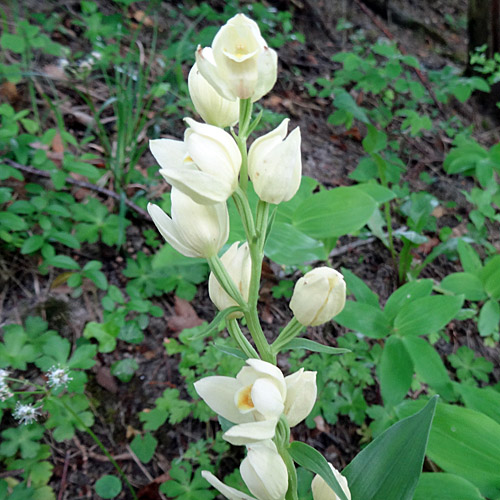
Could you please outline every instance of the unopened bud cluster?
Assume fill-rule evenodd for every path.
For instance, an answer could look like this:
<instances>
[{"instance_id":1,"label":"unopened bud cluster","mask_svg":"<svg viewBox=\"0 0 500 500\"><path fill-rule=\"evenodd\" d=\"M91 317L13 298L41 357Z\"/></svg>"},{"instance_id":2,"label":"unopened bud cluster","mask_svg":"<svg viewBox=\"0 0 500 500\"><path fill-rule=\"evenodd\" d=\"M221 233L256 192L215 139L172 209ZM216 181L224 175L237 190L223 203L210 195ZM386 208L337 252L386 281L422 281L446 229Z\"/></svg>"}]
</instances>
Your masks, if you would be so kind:
<instances>
[{"instance_id":1,"label":"unopened bud cluster","mask_svg":"<svg viewBox=\"0 0 500 500\"><path fill-rule=\"evenodd\" d=\"M290 459L287 450L290 429L308 417L317 399L316 372L300 370L286 377L275 364L276 356L255 319L263 251L266 238L269 205L277 205L293 198L300 186L302 171L300 128L288 132L289 119L285 119L277 128L257 138L247 151L246 140L258 121L250 125L252 104L271 90L277 80L277 53L267 45L256 23L240 13L220 29L209 48L197 47L195 64L189 73L188 88L195 108L205 124L185 117L186 127L183 140L159 139L150 141L150 150L160 166L160 174L171 186L171 216L167 215L159 206L148 204L148 211L163 238L184 256L206 258L212 270L208 284L210 298L221 312L227 309L226 320L233 326L228 329L249 358L236 377L216 376L205 377L195 383L195 390L214 412L233 424L222 437L230 443L246 447L247 454L240 467L241 474L248 488L257 500L283 500L290 487L288 469L285 461ZM342 275L331 268L321 267L311 271L298 281L290 304L294 317L287 332L288 337L297 334L302 326L317 326L330 320L344 308L346 288ZM227 201L232 195L242 220L248 241L231 243L219 259L219 254L229 238L229 217ZM229 499L250 499L254 498L226 485L210 472L204 470L202 476ZM319 476L312 482L314 500L334 500L336 495ZM250 179L259 200L254 224L245 190ZM244 316L259 353L255 351L235 324ZM332 472L348 495L347 481L336 470ZM238 133L222 130L238 124Z\"/></svg>"}]
</instances>

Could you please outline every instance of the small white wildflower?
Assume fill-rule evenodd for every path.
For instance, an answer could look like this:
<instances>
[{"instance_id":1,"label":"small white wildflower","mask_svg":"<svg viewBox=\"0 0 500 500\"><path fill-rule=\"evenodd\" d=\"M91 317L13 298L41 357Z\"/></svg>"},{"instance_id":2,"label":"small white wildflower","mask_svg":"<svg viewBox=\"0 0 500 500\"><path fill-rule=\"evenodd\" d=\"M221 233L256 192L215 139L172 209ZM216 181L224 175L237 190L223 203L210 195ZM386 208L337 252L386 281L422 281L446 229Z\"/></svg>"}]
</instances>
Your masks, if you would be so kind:
<instances>
[{"instance_id":1,"label":"small white wildflower","mask_svg":"<svg viewBox=\"0 0 500 500\"><path fill-rule=\"evenodd\" d=\"M9 371L2 369L0 369L0 385L4 385L6 383L5 380L9 375L10 373Z\"/></svg>"},{"instance_id":2,"label":"small white wildflower","mask_svg":"<svg viewBox=\"0 0 500 500\"><path fill-rule=\"evenodd\" d=\"M23 404L18 402L13 413L12 414L15 419L19 420L20 424L30 424L36 421L41 411L41 407L36 407L32 404Z\"/></svg>"},{"instance_id":3,"label":"small white wildflower","mask_svg":"<svg viewBox=\"0 0 500 500\"><path fill-rule=\"evenodd\" d=\"M8 387L5 382L0 382L0 401L5 401L13 396L13 394Z\"/></svg>"},{"instance_id":4,"label":"small white wildflower","mask_svg":"<svg viewBox=\"0 0 500 500\"><path fill-rule=\"evenodd\" d=\"M50 387L60 387L60 386L64 387L73 379L69 375L67 367L56 366L52 366L47 373L48 379L48 383Z\"/></svg>"}]
</instances>

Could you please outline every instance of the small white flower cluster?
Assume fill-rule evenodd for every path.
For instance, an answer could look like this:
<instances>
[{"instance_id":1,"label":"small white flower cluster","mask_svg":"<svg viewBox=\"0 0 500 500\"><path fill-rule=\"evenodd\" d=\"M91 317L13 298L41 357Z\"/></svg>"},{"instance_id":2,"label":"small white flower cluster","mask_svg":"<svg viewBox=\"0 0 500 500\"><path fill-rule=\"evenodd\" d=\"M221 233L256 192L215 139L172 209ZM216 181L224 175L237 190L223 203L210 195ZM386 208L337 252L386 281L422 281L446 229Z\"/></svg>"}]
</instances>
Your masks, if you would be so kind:
<instances>
[{"instance_id":1,"label":"small white flower cluster","mask_svg":"<svg viewBox=\"0 0 500 500\"><path fill-rule=\"evenodd\" d=\"M10 390L6 382L6 378L9 376L9 372L3 369L0 369L0 401L5 401L13 396L13 394Z\"/></svg>"},{"instance_id":2,"label":"small white flower cluster","mask_svg":"<svg viewBox=\"0 0 500 500\"><path fill-rule=\"evenodd\" d=\"M41 407L36 407L32 404L24 404L17 402L16 406L12 414L15 419L19 421L20 424L31 424L37 420L41 413Z\"/></svg>"},{"instance_id":3,"label":"small white flower cluster","mask_svg":"<svg viewBox=\"0 0 500 500\"><path fill-rule=\"evenodd\" d=\"M49 386L57 388L58 387L66 387L67 385L72 379L69 375L68 369L66 367L56 366L52 366L47 373L48 381Z\"/></svg>"}]
</instances>

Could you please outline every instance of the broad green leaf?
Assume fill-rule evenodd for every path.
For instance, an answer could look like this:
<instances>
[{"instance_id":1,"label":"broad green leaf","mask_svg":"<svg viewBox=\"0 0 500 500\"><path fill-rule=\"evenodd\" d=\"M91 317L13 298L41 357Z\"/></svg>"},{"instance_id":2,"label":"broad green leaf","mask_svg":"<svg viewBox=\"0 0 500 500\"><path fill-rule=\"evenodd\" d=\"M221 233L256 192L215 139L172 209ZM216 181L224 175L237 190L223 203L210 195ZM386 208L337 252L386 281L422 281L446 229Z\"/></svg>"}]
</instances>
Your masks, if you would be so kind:
<instances>
[{"instance_id":1,"label":"broad green leaf","mask_svg":"<svg viewBox=\"0 0 500 500\"><path fill-rule=\"evenodd\" d=\"M27 224L23 218L13 213L9 212L0 212L0 226L3 225L8 227L9 231L19 231L24 230L28 228Z\"/></svg>"},{"instance_id":2,"label":"broad green leaf","mask_svg":"<svg viewBox=\"0 0 500 500\"><path fill-rule=\"evenodd\" d=\"M445 473L423 473L420 478L413 500L485 500L480 492L472 483L461 477L453 474Z\"/></svg>"},{"instance_id":3,"label":"broad green leaf","mask_svg":"<svg viewBox=\"0 0 500 500\"><path fill-rule=\"evenodd\" d=\"M340 187L331 190L317 193L307 199L298 207L293 216L293 223L296 228L311 237L319 239L340 236L355 232L367 223L377 206L374 199L355 187Z\"/></svg>"},{"instance_id":4,"label":"broad green leaf","mask_svg":"<svg viewBox=\"0 0 500 500\"><path fill-rule=\"evenodd\" d=\"M116 346L116 338L119 332L119 326L110 322L106 323L88 322L84 329L83 336L88 339L95 338L99 343L99 352L107 353L113 351Z\"/></svg>"},{"instance_id":5,"label":"broad green leaf","mask_svg":"<svg viewBox=\"0 0 500 500\"><path fill-rule=\"evenodd\" d=\"M391 327L383 313L380 309L365 303L352 301L347 301L342 312L335 316L334 320L338 323L353 330L361 333L370 338L382 338L390 334Z\"/></svg>"},{"instance_id":6,"label":"broad green leaf","mask_svg":"<svg viewBox=\"0 0 500 500\"><path fill-rule=\"evenodd\" d=\"M479 388L469 385L463 384L464 383L455 385L462 396L466 406L471 409L478 411L488 416L500 424L500 393L497 391L489 387Z\"/></svg>"},{"instance_id":7,"label":"broad green leaf","mask_svg":"<svg viewBox=\"0 0 500 500\"><path fill-rule=\"evenodd\" d=\"M356 187L364 192L370 196L379 204L389 201L396 198L396 194L391 190L375 182L367 182L356 185Z\"/></svg>"},{"instance_id":8,"label":"broad green leaf","mask_svg":"<svg viewBox=\"0 0 500 500\"><path fill-rule=\"evenodd\" d=\"M400 402L406 395L410 387L413 376L413 363L401 339L394 336L390 336L385 343L380 363L377 371L379 376L381 392L384 402L386 406L394 406Z\"/></svg>"},{"instance_id":9,"label":"broad green leaf","mask_svg":"<svg viewBox=\"0 0 500 500\"><path fill-rule=\"evenodd\" d=\"M445 277L441 283L441 287L452 292L457 295L463 294L467 300L476 301L484 300L486 296L483 285L479 277L475 274L464 272L456 272L458 273L453 273Z\"/></svg>"},{"instance_id":10,"label":"broad green leaf","mask_svg":"<svg viewBox=\"0 0 500 500\"><path fill-rule=\"evenodd\" d=\"M147 464L152 458L156 449L158 442L150 433L146 433L143 438L141 435L136 435L130 446L133 451L137 456L141 462Z\"/></svg>"},{"instance_id":11,"label":"broad green leaf","mask_svg":"<svg viewBox=\"0 0 500 500\"><path fill-rule=\"evenodd\" d=\"M450 402L456 400L448 372L436 350L425 340L419 337L408 336L401 339L413 362L415 371L422 380Z\"/></svg>"},{"instance_id":12,"label":"broad green leaf","mask_svg":"<svg viewBox=\"0 0 500 500\"><path fill-rule=\"evenodd\" d=\"M498 300L500 299L500 260L495 261L497 264L496 269L492 269L491 274L485 279L484 284L484 288L488 295L492 298Z\"/></svg>"},{"instance_id":13,"label":"broad green leaf","mask_svg":"<svg viewBox=\"0 0 500 500\"><path fill-rule=\"evenodd\" d=\"M103 475L95 484L95 491L101 498L106 499L111 499L116 497L122 490L122 485L120 479L115 476L107 475Z\"/></svg>"},{"instance_id":14,"label":"broad green leaf","mask_svg":"<svg viewBox=\"0 0 500 500\"><path fill-rule=\"evenodd\" d=\"M479 316L478 323L478 329L481 336L487 336L498 330L499 325L500 321L500 305L496 300L490 299L485 303L481 309Z\"/></svg>"},{"instance_id":15,"label":"broad green leaf","mask_svg":"<svg viewBox=\"0 0 500 500\"><path fill-rule=\"evenodd\" d=\"M335 477L327 461L317 450L302 442L295 441L290 444L289 452L295 462L301 466L311 471L316 474L319 474L336 494L340 500L348 500L342 488Z\"/></svg>"},{"instance_id":16,"label":"broad green leaf","mask_svg":"<svg viewBox=\"0 0 500 500\"><path fill-rule=\"evenodd\" d=\"M368 154L376 153L386 148L387 144L387 134L379 130L371 124L367 124L367 134L362 142L363 147Z\"/></svg>"},{"instance_id":17,"label":"broad green leaf","mask_svg":"<svg viewBox=\"0 0 500 500\"><path fill-rule=\"evenodd\" d=\"M123 382L129 382L137 370L139 366L136 360L132 358L124 358L126 359L119 360L115 362L111 365L111 374L119 378Z\"/></svg>"},{"instance_id":18,"label":"broad green leaf","mask_svg":"<svg viewBox=\"0 0 500 500\"><path fill-rule=\"evenodd\" d=\"M419 298L428 296L432 291L432 280L428 279L422 279L410 282L397 289L389 298L386 303L384 309L384 314L391 323L403 306Z\"/></svg>"},{"instance_id":19,"label":"broad green leaf","mask_svg":"<svg viewBox=\"0 0 500 500\"><path fill-rule=\"evenodd\" d=\"M476 252L473 247L462 239L458 241L457 247L461 263L463 268L465 272L476 274L481 270L482 266L481 260Z\"/></svg>"},{"instance_id":20,"label":"broad green leaf","mask_svg":"<svg viewBox=\"0 0 500 500\"><path fill-rule=\"evenodd\" d=\"M327 259L327 253L323 243L305 234L290 224L282 222L275 222L266 243L265 250L265 255L275 262L281 265L300 265L307 262Z\"/></svg>"},{"instance_id":21,"label":"broad green leaf","mask_svg":"<svg viewBox=\"0 0 500 500\"><path fill-rule=\"evenodd\" d=\"M374 292L367 286L363 280L358 277L350 270L345 268L341 268L341 271L344 277L347 286L348 292L353 294L358 302L363 302L372 306L379 308L379 300L378 295Z\"/></svg>"},{"instance_id":22,"label":"broad green leaf","mask_svg":"<svg viewBox=\"0 0 500 500\"><path fill-rule=\"evenodd\" d=\"M396 316L394 322L394 329L398 334L403 336L416 335L427 335L436 332L442 328L458 314L463 302L463 296L442 296L434 295L432 296L420 298L410 302L403 306Z\"/></svg>"},{"instance_id":23,"label":"broad green leaf","mask_svg":"<svg viewBox=\"0 0 500 500\"><path fill-rule=\"evenodd\" d=\"M285 350L296 349L303 349L308 350L312 352L320 352L328 354L343 354L351 351L345 348L337 348L330 346L324 345L314 341L308 339L302 338L293 339L280 349L283 351Z\"/></svg>"},{"instance_id":24,"label":"broad green leaf","mask_svg":"<svg viewBox=\"0 0 500 500\"><path fill-rule=\"evenodd\" d=\"M422 467L430 429L438 397L433 397L421 411L394 424L359 453L343 472L348 481L351 494L353 499L366 500L412 500Z\"/></svg>"},{"instance_id":25,"label":"broad green leaf","mask_svg":"<svg viewBox=\"0 0 500 500\"><path fill-rule=\"evenodd\" d=\"M461 476L476 485L486 497L496 498L500 497L500 424L483 414L470 409L451 405L440 404L437 409L429 441L428 455L442 470Z\"/></svg>"},{"instance_id":26,"label":"broad green leaf","mask_svg":"<svg viewBox=\"0 0 500 500\"><path fill-rule=\"evenodd\" d=\"M21 254L30 254L37 251L43 246L44 242L44 238L40 235L33 235L26 239L21 248Z\"/></svg>"}]
</instances>

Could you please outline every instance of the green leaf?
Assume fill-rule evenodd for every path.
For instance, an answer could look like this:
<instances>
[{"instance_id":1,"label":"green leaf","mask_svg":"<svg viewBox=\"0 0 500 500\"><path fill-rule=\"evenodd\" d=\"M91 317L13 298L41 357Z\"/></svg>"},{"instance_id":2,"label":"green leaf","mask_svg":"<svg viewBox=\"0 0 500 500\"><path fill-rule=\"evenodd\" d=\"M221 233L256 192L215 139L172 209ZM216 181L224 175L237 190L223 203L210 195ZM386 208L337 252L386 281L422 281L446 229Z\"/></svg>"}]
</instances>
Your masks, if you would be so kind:
<instances>
[{"instance_id":1,"label":"green leaf","mask_svg":"<svg viewBox=\"0 0 500 500\"><path fill-rule=\"evenodd\" d=\"M122 382L126 383L130 381L134 375L137 370L139 366L136 360L132 358L127 358L114 362L111 366L111 374L119 378Z\"/></svg>"},{"instance_id":2,"label":"green leaf","mask_svg":"<svg viewBox=\"0 0 500 500\"><path fill-rule=\"evenodd\" d=\"M95 491L101 498L106 499L111 499L116 497L122 490L122 485L120 479L115 476L107 475L103 475L95 484Z\"/></svg>"},{"instance_id":3,"label":"green leaf","mask_svg":"<svg viewBox=\"0 0 500 500\"><path fill-rule=\"evenodd\" d=\"M56 255L48 258L47 257L46 262L48 265L64 269L76 270L80 270L80 266L75 260L70 257L66 255Z\"/></svg>"},{"instance_id":4,"label":"green leaf","mask_svg":"<svg viewBox=\"0 0 500 500\"><path fill-rule=\"evenodd\" d=\"M156 449L158 442L150 433L146 433L143 437L139 435L136 435L130 446L132 450L137 456L142 463L147 464L152 458Z\"/></svg>"},{"instance_id":5,"label":"green leaf","mask_svg":"<svg viewBox=\"0 0 500 500\"><path fill-rule=\"evenodd\" d=\"M41 425L33 423L35 424L23 425L9 428L2 432L2 440L0 444L0 455L8 457L14 456L19 450L21 453L22 458L31 458L36 456L41 446L38 441L42 439L44 433L44 429Z\"/></svg>"},{"instance_id":6,"label":"green leaf","mask_svg":"<svg viewBox=\"0 0 500 500\"><path fill-rule=\"evenodd\" d=\"M358 302L363 302L374 307L379 308L379 300L378 295L369 288L362 279L361 279L348 269L342 267L341 271L343 275L347 286L348 292L353 294Z\"/></svg>"},{"instance_id":7,"label":"green leaf","mask_svg":"<svg viewBox=\"0 0 500 500\"><path fill-rule=\"evenodd\" d=\"M478 388L470 385L462 384L457 384L456 386L461 394L467 407L482 413L488 416L500 424L500 393L490 387Z\"/></svg>"},{"instance_id":8,"label":"green leaf","mask_svg":"<svg viewBox=\"0 0 500 500\"><path fill-rule=\"evenodd\" d=\"M483 285L479 277L475 274L464 272L456 272L458 273L453 273L445 277L441 283L441 287L452 292L457 295L463 294L467 300L476 301L484 300L486 296Z\"/></svg>"},{"instance_id":9,"label":"green leaf","mask_svg":"<svg viewBox=\"0 0 500 500\"><path fill-rule=\"evenodd\" d=\"M417 376L450 402L456 399L448 372L441 358L435 349L425 340L419 337L408 336L403 338L402 341L413 362Z\"/></svg>"},{"instance_id":10,"label":"green leaf","mask_svg":"<svg viewBox=\"0 0 500 500\"><path fill-rule=\"evenodd\" d=\"M335 317L335 321L343 326L359 332L370 338L381 338L385 337L390 333L391 329L390 325L382 311L378 308L361 302L350 301L346 301L344 309Z\"/></svg>"},{"instance_id":11,"label":"green leaf","mask_svg":"<svg viewBox=\"0 0 500 500\"><path fill-rule=\"evenodd\" d=\"M113 351L116 346L116 337L118 336L119 328L117 325L110 322L104 323L88 322L84 329L83 336L88 339L95 338L99 343L99 352L107 353Z\"/></svg>"},{"instance_id":12,"label":"green leaf","mask_svg":"<svg viewBox=\"0 0 500 500\"><path fill-rule=\"evenodd\" d=\"M294 441L290 445L288 450L291 456L296 463L316 474L320 475L335 493L340 500L348 500L341 486L335 477L327 461L317 450L306 444L298 441Z\"/></svg>"},{"instance_id":13,"label":"green leaf","mask_svg":"<svg viewBox=\"0 0 500 500\"><path fill-rule=\"evenodd\" d=\"M487 336L498 330L499 325L500 321L500 305L496 300L490 299L485 303L481 309L479 316L478 323L478 329L481 336Z\"/></svg>"},{"instance_id":14,"label":"green leaf","mask_svg":"<svg viewBox=\"0 0 500 500\"><path fill-rule=\"evenodd\" d=\"M392 323L394 319L402 307L416 299L428 296L432 291L433 284L431 279L423 279L414 281L408 283L399 288L393 293L391 295L387 301L384 308L384 313L388 320Z\"/></svg>"},{"instance_id":15,"label":"green leaf","mask_svg":"<svg viewBox=\"0 0 500 500\"><path fill-rule=\"evenodd\" d=\"M380 363L378 367L378 372L382 397L386 406L394 406L400 402L406 395L411 385L413 377L413 364L409 354L401 339L391 336L385 343Z\"/></svg>"},{"instance_id":16,"label":"green leaf","mask_svg":"<svg viewBox=\"0 0 500 500\"><path fill-rule=\"evenodd\" d=\"M379 204L384 203L396 198L396 194L391 190L381 185L376 182L365 182L367 183L358 184L356 187L364 192L370 196Z\"/></svg>"},{"instance_id":17,"label":"green leaf","mask_svg":"<svg viewBox=\"0 0 500 500\"><path fill-rule=\"evenodd\" d=\"M495 270L494 268L488 277L484 281L484 288L489 296L494 299L499 300L500 298L500 261L496 261L498 265Z\"/></svg>"},{"instance_id":18,"label":"green leaf","mask_svg":"<svg viewBox=\"0 0 500 500\"><path fill-rule=\"evenodd\" d=\"M341 348L337 348L330 346L324 345L314 341L308 339L302 338L294 338L280 349L282 350L299 349L303 349L308 350L312 352L320 352L328 354L341 354L351 352L349 349Z\"/></svg>"},{"instance_id":19,"label":"green leaf","mask_svg":"<svg viewBox=\"0 0 500 500\"><path fill-rule=\"evenodd\" d=\"M7 227L11 231L20 231L24 230L28 228L27 224L23 218L13 213L9 212L0 212L0 226L3 225Z\"/></svg>"},{"instance_id":20,"label":"green leaf","mask_svg":"<svg viewBox=\"0 0 500 500\"><path fill-rule=\"evenodd\" d=\"M474 249L470 244L466 242L461 238L458 242L457 247L460 258L461 263L464 271L469 273L476 274L481 270L482 266L481 261L478 255Z\"/></svg>"},{"instance_id":21,"label":"green leaf","mask_svg":"<svg viewBox=\"0 0 500 500\"><path fill-rule=\"evenodd\" d=\"M21 254L30 254L35 252L40 249L43 245L45 240L41 235L33 235L26 239L21 248Z\"/></svg>"},{"instance_id":22,"label":"green leaf","mask_svg":"<svg viewBox=\"0 0 500 500\"><path fill-rule=\"evenodd\" d=\"M464 478L478 487L483 495L489 498L498 498L500 494L500 453L500 424L481 413L470 409L452 405L440 404L437 409L429 440L427 454L443 471L453 473Z\"/></svg>"},{"instance_id":23,"label":"green leaf","mask_svg":"<svg viewBox=\"0 0 500 500\"><path fill-rule=\"evenodd\" d=\"M422 467L430 429L438 397L433 397L421 411L394 424L359 453L344 471L343 475L347 478L351 494L353 499L372 500L412 500Z\"/></svg>"},{"instance_id":24,"label":"green leaf","mask_svg":"<svg viewBox=\"0 0 500 500\"><path fill-rule=\"evenodd\" d=\"M396 316L394 322L394 328L397 333L402 336L417 335L427 335L436 332L442 328L458 314L463 302L463 296L442 296L434 295L432 296L420 298L410 302L403 306Z\"/></svg>"},{"instance_id":25,"label":"green leaf","mask_svg":"<svg viewBox=\"0 0 500 500\"><path fill-rule=\"evenodd\" d=\"M323 243L305 234L290 224L282 222L275 222L266 243L265 250L266 256L275 262L281 265L300 265L307 262L319 260L326 260L327 254Z\"/></svg>"},{"instance_id":26,"label":"green leaf","mask_svg":"<svg viewBox=\"0 0 500 500\"><path fill-rule=\"evenodd\" d=\"M22 54L26 49L26 43L24 37L20 35L16 34L4 33L0 38L0 43L3 49L11 51L18 54Z\"/></svg>"},{"instance_id":27,"label":"green leaf","mask_svg":"<svg viewBox=\"0 0 500 500\"><path fill-rule=\"evenodd\" d=\"M362 143L363 147L368 154L376 153L386 148L387 144L387 135L383 131L379 131L377 128L370 124L367 124L367 134Z\"/></svg>"},{"instance_id":28,"label":"green leaf","mask_svg":"<svg viewBox=\"0 0 500 500\"><path fill-rule=\"evenodd\" d=\"M356 187L341 187L318 193L305 200L297 209L293 215L293 224L302 232L314 238L320 239L334 237L338 237L355 232L366 224L377 207L375 200Z\"/></svg>"},{"instance_id":29,"label":"green leaf","mask_svg":"<svg viewBox=\"0 0 500 500\"><path fill-rule=\"evenodd\" d=\"M333 106L340 110L344 111L350 114L355 118L364 123L368 124L369 120L363 108L361 108L347 91L341 88L335 90L335 97L333 102Z\"/></svg>"},{"instance_id":30,"label":"green leaf","mask_svg":"<svg viewBox=\"0 0 500 500\"><path fill-rule=\"evenodd\" d=\"M442 473L423 473L420 478L413 500L485 500L479 490L471 483L465 479L454 474Z\"/></svg>"}]
</instances>

